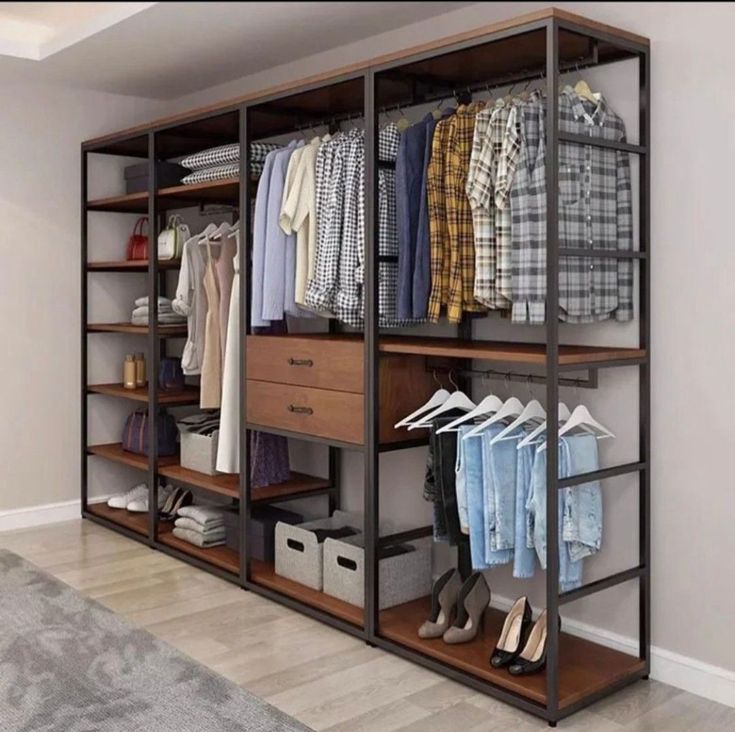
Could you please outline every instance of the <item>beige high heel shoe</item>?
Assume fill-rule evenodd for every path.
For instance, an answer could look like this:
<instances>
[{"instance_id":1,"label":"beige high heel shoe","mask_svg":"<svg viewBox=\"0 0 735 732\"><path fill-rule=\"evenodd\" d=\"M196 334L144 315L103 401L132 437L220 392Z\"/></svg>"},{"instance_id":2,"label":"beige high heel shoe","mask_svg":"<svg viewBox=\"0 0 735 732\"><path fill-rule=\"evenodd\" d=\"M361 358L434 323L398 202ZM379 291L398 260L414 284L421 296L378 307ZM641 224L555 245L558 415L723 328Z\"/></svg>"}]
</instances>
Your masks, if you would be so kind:
<instances>
[{"instance_id":1,"label":"beige high heel shoe","mask_svg":"<svg viewBox=\"0 0 735 732\"><path fill-rule=\"evenodd\" d=\"M430 617L418 629L418 636L423 639L440 638L445 632L450 624L462 583L459 572L455 569L450 569L437 579L432 589L432 604Z\"/></svg>"},{"instance_id":2,"label":"beige high heel shoe","mask_svg":"<svg viewBox=\"0 0 735 732\"><path fill-rule=\"evenodd\" d=\"M491 593L483 575L476 571L469 577L461 588L457 602L457 617L452 627L448 628L442 637L447 644L458 644L473 641L484 621L484 615L490 601Z\"/></svg>"}]
</instances>

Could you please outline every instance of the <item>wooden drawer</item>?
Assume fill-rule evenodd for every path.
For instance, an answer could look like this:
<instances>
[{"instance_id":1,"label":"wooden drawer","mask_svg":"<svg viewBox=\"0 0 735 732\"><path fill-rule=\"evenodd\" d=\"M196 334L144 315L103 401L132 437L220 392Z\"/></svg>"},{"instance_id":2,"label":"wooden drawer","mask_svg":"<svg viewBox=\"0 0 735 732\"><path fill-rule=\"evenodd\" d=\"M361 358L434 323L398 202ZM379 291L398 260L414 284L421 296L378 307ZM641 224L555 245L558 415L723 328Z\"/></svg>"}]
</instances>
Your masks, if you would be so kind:
<instances>
[{"instance_id":1,"label":"wooden drawer","mask_svg":"<svg viewBox=\"0 0 735 732\"><path fill-rule=\"evenodd\" d=\"M247 423L357 444L362 444L364 432L364 398L362 394L275 383L267 381L247 379Z\"/></svg>"},{"instance_id":2,"label":"wooden drawer","mask_svg":"<svg viewBox=\"0 0 735 732\"><path fill-rule=\"evenodd\" d=\"M247 336L246 353L247 379L356 393L364 393L363 369L363 345L361 340L330 335L308 336L264 336L253 335Z\"/></svg>"}]
</instances>

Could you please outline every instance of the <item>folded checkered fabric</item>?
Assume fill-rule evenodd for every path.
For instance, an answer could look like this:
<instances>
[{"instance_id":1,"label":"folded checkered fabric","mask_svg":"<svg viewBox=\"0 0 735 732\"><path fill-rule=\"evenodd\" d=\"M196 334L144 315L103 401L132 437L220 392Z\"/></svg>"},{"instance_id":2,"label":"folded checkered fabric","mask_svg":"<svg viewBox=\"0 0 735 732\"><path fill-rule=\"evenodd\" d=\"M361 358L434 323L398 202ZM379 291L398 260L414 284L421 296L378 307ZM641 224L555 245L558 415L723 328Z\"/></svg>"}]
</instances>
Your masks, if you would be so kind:
<instances>
[{"instance_id":1,"label":"folded checkered fabric","mask_svg":"<svg viewBox=\"0 0 735 732\"><path fill-rule=\"evenodd\" d=\"M240 147L239 142L207 149L185 158L179 163L184 167L194 171L222 166L229 163L238 163L240 156ZM251 163L256 161L262 165L268 153L280 147L279 145L272 143L253 142L250 146L250 155Z\"/></svg>"},{"instance_id":2,"label":"folded checkered fabric","mask_svg":"<svg viewBox=\"0 0 735 732\"><path fill-rule=\"evenodd\" d=\"M194 171L186 176L182 180L182 185L188 185L209 182L231 178L239 178L239 162L230 164L212 167L200 170ZM251 176L255 177L259 177L263 169L263 162L251 162L250 169Z\"/></svg>"}]
</instances>

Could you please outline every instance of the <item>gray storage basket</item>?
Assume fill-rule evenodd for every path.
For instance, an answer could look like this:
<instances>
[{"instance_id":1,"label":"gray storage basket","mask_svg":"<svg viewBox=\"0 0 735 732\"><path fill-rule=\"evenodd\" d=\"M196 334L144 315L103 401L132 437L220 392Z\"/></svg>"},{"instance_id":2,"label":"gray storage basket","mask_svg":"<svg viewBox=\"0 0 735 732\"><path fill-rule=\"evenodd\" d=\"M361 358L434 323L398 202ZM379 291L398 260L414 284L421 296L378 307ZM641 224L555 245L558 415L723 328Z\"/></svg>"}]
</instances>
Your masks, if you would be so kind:
<instances>
[{"instance_id":1,"label":"gray storage basket","mask_svg":"<svg viewBox=\"0 0 735 732\"><path fill-rule=\"evenodd\" d=\"M180 463L182 467L208 475L217 475L216 464L219 429L207 435L190 432L186 429L185 423L178 422L180 437Z\"/></svg>"},{"instance_id":2,"label":"gray storage basket","mask_svg":"<svg viewBox=\"0 0 735 732\"><path fill-rule=\"evenodd\" d=\"M405 544L414 547L413 551L381 559L379 563L379 606L381 610L412 601L430 594L432 585L431 565L432 540L428 538ZM364 607L364 535L359 535L340 540L328 539L324 542L323 573L323 591L328 594L358 607Z\"/></svg>"},{"instance_id":3,"label":"gray storage basket","mask_svg":"<svg viewBox=\"0 0 735 732\"><path fill-rule=\"evenodd\" d=\"M363 523L360 515L336 510L331 517L311 521L297 525L291 525L281 522L275 525L275 574L293 580L316 590L322 590L323 582L323 549L326 542L318 544L314 529L335 529L349 526L361 531Z\"/></svg>"}]
</instances>

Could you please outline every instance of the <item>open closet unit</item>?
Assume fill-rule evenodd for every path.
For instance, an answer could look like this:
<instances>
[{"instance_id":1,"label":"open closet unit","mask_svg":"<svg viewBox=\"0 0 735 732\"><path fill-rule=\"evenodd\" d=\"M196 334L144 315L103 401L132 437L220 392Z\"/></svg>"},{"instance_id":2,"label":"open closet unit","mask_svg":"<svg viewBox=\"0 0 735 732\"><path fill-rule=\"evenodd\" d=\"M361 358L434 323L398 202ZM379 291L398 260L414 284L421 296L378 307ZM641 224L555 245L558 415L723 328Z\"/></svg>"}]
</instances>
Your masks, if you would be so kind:
<instances>
[{"instance_id":1,"label":"open closet unit","mask_svg":"<svg viewBox=\"0 0 735 732\"><path fill-rule=\"evenodd\" d=\"M86 142L82 146L82 504L85 517L533 714L552 724L637 679L647 678L650 667L650 357L649 334L650 235L649 212L650 57L648 40L554 8L223 103ZM395 156L382 154L381 124L414 109L422 116L452 99L465 106L507 89L507 103L520 88L525 102L532 84L545 115L540 181L543 206L528 215L541 228L542 256L536 275L545 313L564 313L571 281L590 272L589 298L595 303L595 267L613 266L632 292L625 319L637 330L635 345L604 345L608 337L617 344L616 324L579 326L542 316L535 329L470 305L439 326L425 313L416 327L386 322L384 267L397 265L397 254L382 250L387 179L396 169ZM441 382L479 401L486 393L485 380L494 378L526 390L541 383L546 407L533 424L545 445L545 578L547 665L541 673L517 676L490 664L489 657L502 629L504 613L491 607L474 642L452 644L417 634L431 612L431 575L438 576L436 555L414 599L396 602L387 561L420 567L418 547L430 547L438 526L404 522L398 531L381 511L381 456L430 444L428 433L395 425L428 402ZM99 261L89 223L92 216L145 215L151 223L150 248L170 211L226 205L239 219L238 439L240 473L206 475L182 466L177 456L159 456L156 419L148 423L148 456L125 451L119 442L97 444L89 438L93 399L112 398L144 403L152 414L199 403L199 387L193 378L177 393L161 392L156 379L161 359L179 351L187 326L158 323L158 297L169 295L181 260ZM286 332L261 331L252 308L264 278L257 265L257 176L252 175L253 144L307 140L307 130L345 134L351 125L364 142L364 195L353 231L343 231L339 247L358 230L366 245L358 253L360 306L354 323L341 318L302 318ZM605 481L602 501L620 476L637 476L637 548L634 566L560 590L560 548L566 541L559 512L574 487ZM155 510L135 514L92 501L88 469L92 459L116 462L145 472L150 506L158 506L159 482L170 482L228 502L239 522L240 547L197 547L178 538ZM560 401L560 389L604 390L607 374L621 370L632 376L638 407L627 414L637 435L634 460L560 477L560 451L565 443L556 426L569 417ZM359 586L333 594L321 590L327 542L310 545L316 528L275 529L276 538L302 554L280 564L254 557L249 534L257 507L296 500L323 504L326 517L343 516L318 526L322 529L360 523L360 538L337 558L342 568L360 578ZM634 159L629 243L596 248L592 237L570 247L564 206L585 196L585 169L598 164L597 151ZM563 74L604 73L622 62L635 69L637 141L563 130ZM628 655L559 629L559 610L567 604L632 580L638 589L638 653ZM150 325L90 322L89 282L111 272L144 278ZM292 471L288 480L270 485L251 485L253 432L280 436L323 452L321 475ZM89 362L99 338L128 335L146 341L149 385L132 391L117 383L90 383ZM162 166L202 149L239 144L238 175L186 185L158 186ZM89 171L95 160L113 157L147 162L148 191L95 199ZM362 516L342 511L344 458L349 451L362 459ZM456 566L464 581L476 568L468 534L461 534L447 566ZM406 473L400 489L420 495L425 475ZM293 578L313 570L319 575L314 583ZM580 167L579 178L566 166L571 154ZM399 584L411 585L414 577L404 573Z\"/></svg>"}]
</instances>

